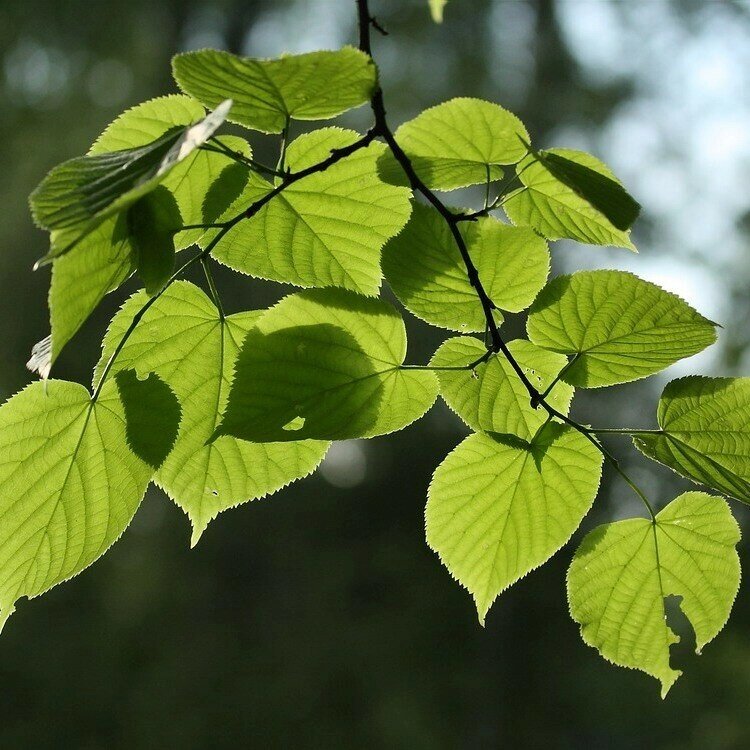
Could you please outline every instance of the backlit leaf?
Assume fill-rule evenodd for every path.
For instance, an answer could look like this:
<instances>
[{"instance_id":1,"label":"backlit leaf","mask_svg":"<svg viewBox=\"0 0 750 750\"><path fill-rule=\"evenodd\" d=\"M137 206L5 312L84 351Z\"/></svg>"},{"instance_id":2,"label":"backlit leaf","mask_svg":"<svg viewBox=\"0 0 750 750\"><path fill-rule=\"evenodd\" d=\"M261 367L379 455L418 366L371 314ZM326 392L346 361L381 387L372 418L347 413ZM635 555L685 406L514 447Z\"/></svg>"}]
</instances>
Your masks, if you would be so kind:
<instances>
[{"instance_id":1,"label":"backlit leaf","mask_svg":"<svg viewBox=\"0 0 750 750\"><path fill-rule=\"evenodd\" d=\"M513 114L496 104L478 99L464 97L455 98L426 110L416 117L400 126L395 133L396 140L409 158L416 172L429 188L447 190L499 180L503 175L502 166L516 163L524 157L526 149L519 137L527 141L529 136L522 122ZM396 184L409 184L400 166L389 151L380 159L379 166L383 179Z\"/></svg>"},{"instance_id":2,"label":"backlit leaf","mask_svg":"<svg viewBox=\"0 0 750 750\"><path fill-rule=\"evenodd\" d=\"M697 653L720 632L728 618L739 586L740 566L735 547L740 538L740 530L724 500L701 492L688 492L678 497L657 514L655 521L637 518L607 524L589 532L576 552L568 574L568 596L572 618L581 625L583 641L599 650L604 657L617 665L639 669L660 680L663 698L681 673L670 666L670 646L680 640L668 625L664 598L676 596L695 633Z\"/></svg>"},{"instance_id":3,"label":"backlit leaf","mask_svg":"<svg viewBox=\"0 0 750 750\"><path fill-rule=\"evenodd\" d=\"M182 409L182 420L174 447L154 479L188 515L193 527L192 544L196 543L211 520L224 510L271 493L312 472L325 454L328 444L320 440L278 443L250 443L227 436L207 443L218 422L224 407L239 345L261 314L255 311L236 314L222 320L215 306L200 289L182 280L171 285L147 312L115 361L113 371L134 369L140 374L155 373L174 390ZM132 296L110 323L98 372L147 298L142 292Z\"/></svg>"},{"instance_id":4,"label":"backlit leaf","mask_svg":"<svg viewBox=\"0 0 750 750\"><path fill-rule=\"evenodd\" d=\"M211 109L224 99L232 99L234 103L229 120L266 133L280 133L286 126L289 119L306 120L327 119L369 101L376 84L377 73L374 64L368 55L349 46L336 51L319 51L297 55L286 55L278 59L258 59L237 56L227 52L207 49L179 54L173 58L173 74L180 88Z\"/></svg>"},{"instance_id":5,"label":"backlit leaf","mask_svg":"<svg viewBox=\"0 0 750 750\"><path fill-rule=\"evenodd\" d=\"M592 504L599 486L602 456L584 436L571 428L552 423L540 432L531 443L515 438L478 434L471 435L449 454L436 470L430 485L426 514L427 542L452 574L473 595L481 623L498 594L548 559L567 542Z\"/></svg>"},{"instance_id":6,"label":"backlit leaf","mask_svg":"<svg viewBox=\"0 0 750 750\"><path fill-rule=\"evenodd\" d=\"M531 154L517 165L516 171L523 186L503 201L503 207L513 223L520 226L530 226L549 240L567 238L595 245L610 245L636 251L628 232L617 228L605 215L568 184L560 180L542 163ZM607 166L594 157L583 152L566 149L551 149L542 153L548 156L558 156L601 174L611 180L617 180Z\"/></svg>"},{"instance_id":7,"label":"backlit leaf","mask_svg":"<svg viewBox=\"0 0 750 750\"><path fill-rule=\"evenodd\" d=\"M473 430L489 432L513 434L529 442L547 420L547 412L542 408L532 408L528 391L503 355L498 353L473 369L437 370L441 394L446 402ZM567 362L564 356L538 348L526 340L518 339L508 343L508 348L538 391L544 392ZM486 353L486 348L479 340L469 337L455 337L443 343L433 357L430 364L435 367L464 367L476 361ZM573 388L565 383L557 383L545 400L562 414L567 414L573 395Z\"/></svg>"},{"instance_id":8,"label":"backlit leaf","mask_svg":"<svg viewBox=\"0 0 750 750\"><path fill-rule=\"evenodd\" d=\"M469 282L465 265L448 225L435 209L415 203L411 217L404 230L388 242L383 251L383 272L393 291L405 307L420 318L432 324L453 330L467 332L485 331L486 319L476 291ZM528 228L511 227L490 217L473 222L462 223L461 231L484 288L496 306L502 310L517 312L529 306L545 282L549 271L549 253L545 241Z\"/></svg>"},{"instance_id":9,"label":"backlit leaf","mask_svg":"<svg viewBox=\"0 0 750 750\"><path fill-rule=\"evenodd\" d=\"M660 432L638 434L634 439L635 446L649 457L669 467L681 475L750 504L750 378L714 378L691 376L672 381L666 387L659 401L657 414Z\"/></svg>"},{"instance_id":10,"label":"backlit leaf","mask_svg":"<svg viewBox=\"0 0 750 750\"><path fill-rule=\"evenodd\" d=\"M253 217L239 222L214 249L214 257L234 269L257 277L308 287L338 286L368 295L376 295L381 284L380 251L386 241L400 231L408 219L411 209L408 190L383 183L376 173L375 162L385 147L377 142L347 157L323 172L310 175L293 184L268 203ZM349 145L359 137L356 133L336 128L324 128L299 137L288 147L287 162L292 171L298 171L326 159L332 150ZM253 190L263 180L255 179Z\"/></svg>"},{"instance_id":11,"label":"backlit leaf","mask_svg":"<svg viewBox=\"0 0 750 750\"><path fill-rule=\"evenodd\" d=\"M303 439L344 439L380 435L401 429L422 416L432 405L437 395L437 379L432 371L401 369L406 352L406 334L403 321L395 309L385 302L333 289L305 291L288 296L264 314L246 336L235 367L234 378L223 420L216 433L259 442Z\"/></svg>"},{"instance_id":12,"label":"backlit leaf","mask_svg":"<svg viewBox=\"0 0 750 750\"><path fill-rule=\"evenodd\" d=\"M531 308L527 326L529 338L539 346L576 357L563 376L566 382L582 387L597 387L632 381L655 373L683 358L694 355L713 343L716 338L714 324L702 316L680 298L632 274L620 271L601 270L597 271L583 271L553 279L537 298Z\"/></svg>"},{"instance_id":13,"label":"backlit leaf","mask_svg":"<svg viewBox=\"0 0 750 750\"><path fill-rule=\"evenodd\" d=\"M627 192L619 182L592 168L554 152L542 152L535 154L548 171L558 180L570 188L605 216L613 226L620 230L629 230L639 215L641 207Z\"/></svg>"},{"instance_id":14,"label":"backlit leaf","mask_svg":"<svg viewBox=\"0 0 750 750\"><path fill-rule=\"evenodd\" d=\"M118 288L135 270L137 258L124 213L108 218L80 242L75 251L54 259L49 299L52 343L50 350L50 367L63 348L102 300L106 294ZM236 166L244 171L243 184L247 180L245 168L229 161L225 156L197 149L166 176L161 185L169 189L177 202L184 224L212 222L229 206L242 188L231 189L226 185L228 172L236 176ZM97 139L89 153L93 155L143 146L159 138L174 128L183 128L201 119L206 113L200 104L186 96L174 95L149 100L126 111L113 121ZM199 229L175 235L177 249L190 245L204 234ZM223 135L221 140L230 147L249 155L249 146L241 139Z\"/></svg>"},{"instance_id":15,"label":"backlit leaf","mask_svg":"<svg viewBox=\"0 0 750 750\"><path fill-rule=\"evenodd\" d=\"M80 572L98 558L118 539L134 515L153 472L153 467L130 447L127 435L127 421L118 389L113 379L106 382L97 402L92 402L89 392L78 384L55 380L31 384L0 407L0 484L4 490L0 507L0 627L13 611L15 602L21 597L34 597ZM167 439L173 426L162 420L162 430Z\"/></svg>"},{"instance_id":16,"label":"backlit leaf","mask_svg":"<svg viewBox=\"0 0 750 750\"><path fill-rule=\"evenodd\" d=\"M189 127L172 129L148 144L113 152L89 154L63 163L52 170L30 196L30 203L35 222L41 227L51 231L52 248L43 261L48 262L67 253L107 218L126 208L151 191L164 180L171 170L191 154L212 135L223 122L232 102L227 100L201 121Z\"/></svg>"}]
</instances>

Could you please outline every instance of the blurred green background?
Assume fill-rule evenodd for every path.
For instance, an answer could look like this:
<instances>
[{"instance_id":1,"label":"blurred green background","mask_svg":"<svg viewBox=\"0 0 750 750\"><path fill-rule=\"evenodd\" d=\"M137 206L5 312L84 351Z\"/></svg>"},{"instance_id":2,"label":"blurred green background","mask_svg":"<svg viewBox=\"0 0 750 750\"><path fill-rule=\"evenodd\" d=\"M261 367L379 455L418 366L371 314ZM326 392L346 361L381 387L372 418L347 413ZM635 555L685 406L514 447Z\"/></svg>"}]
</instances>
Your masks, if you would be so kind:
<instances>
[{"instance_id":1,"label":"blurred green background","mask_svg":"<svg viewBox=\"0 0 750 750\"><path fill-rule=\"evenodd\" d=\"M743 585L728 627L700 658L692 654L690 629L677 614L675 627L685 636L672 655L687 672L662 703L656 683L640 673L614 668L583 644L565 606L564 574L576 540L498 600L481 629L471 601L424 544L423 507L431 470L465 433L447 409L436 406L423 421L393 437L336 444L318 474L273 496L221 515L191 552L187 519L161 493L151 490L124 538L95 567L32 603L21 601L0 640L0 748L493 748L639 748L715 750L750 748L750 596ZM627 268L684 296L706 315L724 325L719 346L648 381L578 396L573 410L581 421L652 427L656 399L666 379L688 372L736 375L749 370L750 2L721 0L451 0L442 27L431 24L424 0L371 0L372 10L391 35L373 39L393 126L426 107L457 95L478 96L504 104L525 120L537 146L584 147L606 160L646 208L633 236L642 253L555 243L555 271L601 267ZM46 334L46 272L31 273L32 261L45 252L45 237L31 226L25 197L53 164L84 152L103 127L127 106L173 90L168 61L174 52L208 46L259 56L337 47L355 40L354 2L342 0L0 0L0 184L2 267L0 274L0 393L4 399L31 379L23 367L32 344ZM124 297L115 293L66 350L56 375L87 382L106 323ZM631 472L661 506L689 485L639 458L625 441L611 442ZM219 282L229 310L266 306L286 290L219 272ZM607 472L603 492L583 527L641 512L626 487ZM411 362L425 362L442 337L409 316ZM340 121L366 129L370 115L365 107ZM271 144L255 140L256 154L271 162ZM523 321L515 321L508 332L519 335Z\"/></svg>"}]
</instances>

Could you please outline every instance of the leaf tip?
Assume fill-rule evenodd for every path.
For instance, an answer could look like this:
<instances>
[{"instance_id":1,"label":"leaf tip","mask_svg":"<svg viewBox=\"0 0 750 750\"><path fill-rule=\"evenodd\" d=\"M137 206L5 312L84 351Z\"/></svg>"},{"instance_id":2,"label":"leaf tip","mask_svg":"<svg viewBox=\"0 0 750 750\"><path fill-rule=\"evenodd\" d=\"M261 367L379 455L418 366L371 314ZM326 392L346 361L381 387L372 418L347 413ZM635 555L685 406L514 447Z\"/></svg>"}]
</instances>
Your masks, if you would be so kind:
<instances>
[{"instance_id":1,"label":"leaf tip","mask_svg":"<svg viewBox=\"0 0 750 750\"><path fill-rule=\"evenodd\" d=\"M201 538L204 532L207 527L207 524L198 522L193 518L191 518L192 530L190 541L190 549L194 549L197 545Z\"/></svg>"},{"instance_id":2,"label":"leaf tip","mask_svg":"<svg viewBox=\"0 0 750 750\"><path fill-rule=\"evenodd\" d=\"M665 700L673 685L682 674L682 670L674 670L670 669L666 675L658 678L661 684L660 695L661 699Z\"/></svg>"},{"instance_id":3,"label":"leaf tip","mask_svg":"<svg viewBox=\"0 0 750 750\"><path fill-rule=\"evenodd\" d=\"M13 603L5 605L0 605L0 635L7 621L10 617L15 611L15 607Z\"/></svg>"}]
</instances>

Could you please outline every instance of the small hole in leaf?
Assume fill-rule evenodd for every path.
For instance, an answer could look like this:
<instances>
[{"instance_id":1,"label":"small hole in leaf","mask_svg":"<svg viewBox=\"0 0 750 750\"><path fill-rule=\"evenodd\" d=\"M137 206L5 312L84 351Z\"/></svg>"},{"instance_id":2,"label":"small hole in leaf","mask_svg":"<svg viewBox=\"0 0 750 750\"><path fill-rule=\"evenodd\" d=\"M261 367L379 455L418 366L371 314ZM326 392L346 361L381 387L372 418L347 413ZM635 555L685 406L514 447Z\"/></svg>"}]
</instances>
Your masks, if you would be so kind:
<instances>
[{"instance_id":1,"label":"small hole in leaf","mask_svg":"<svg viewBox=\"0 0 750 750\"><path fill-rule=\"evenodd\" d=\"M290 420L289 422L282 426L282 430L292 431L296 431L300 430L304 427L305 421L305 417L297 416Z\"/></svg>"}]
</instances>

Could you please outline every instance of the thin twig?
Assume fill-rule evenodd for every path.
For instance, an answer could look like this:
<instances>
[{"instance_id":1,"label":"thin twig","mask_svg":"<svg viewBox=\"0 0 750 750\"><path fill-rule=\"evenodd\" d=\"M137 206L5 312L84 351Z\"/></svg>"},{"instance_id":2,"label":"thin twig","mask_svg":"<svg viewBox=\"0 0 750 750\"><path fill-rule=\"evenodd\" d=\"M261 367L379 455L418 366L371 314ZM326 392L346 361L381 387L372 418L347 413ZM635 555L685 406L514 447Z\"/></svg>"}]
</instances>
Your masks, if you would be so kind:
<instances>
[{"instance_id":1,"label":"thin twig","mask_svg":"<svg viewBox=\"0 0 750 750\"><path fill-rule=\"evenodd\" d=\"M469 282L475 289L483 310L490 338L487 356L501 352L526 388L534 408L543 407L550 417L555 417L585 436L602 454L642 500L653 519L654 511L646 496L624 472L616 459L594 436L589 429L552 407L533 385L522 368L508 348L500 332L493 313L496 308L483 285L458 226L460 222L471 219L473 215L461 215L450 211L434 193L429 189L416 172L409 158L397 142L388 124L382 90L378 85L371 98L371 106L375 120L375 131L383 138L408 179L412 189L419 192L434 207L447 223L465 266ZM371 18L367 0L356 0L358 14L359 48L372 57L370 36ZM502 192L494 202L500 205L504 199ZM523 169L515 175L520 176Z\"/></svg>"}]
</instances>

